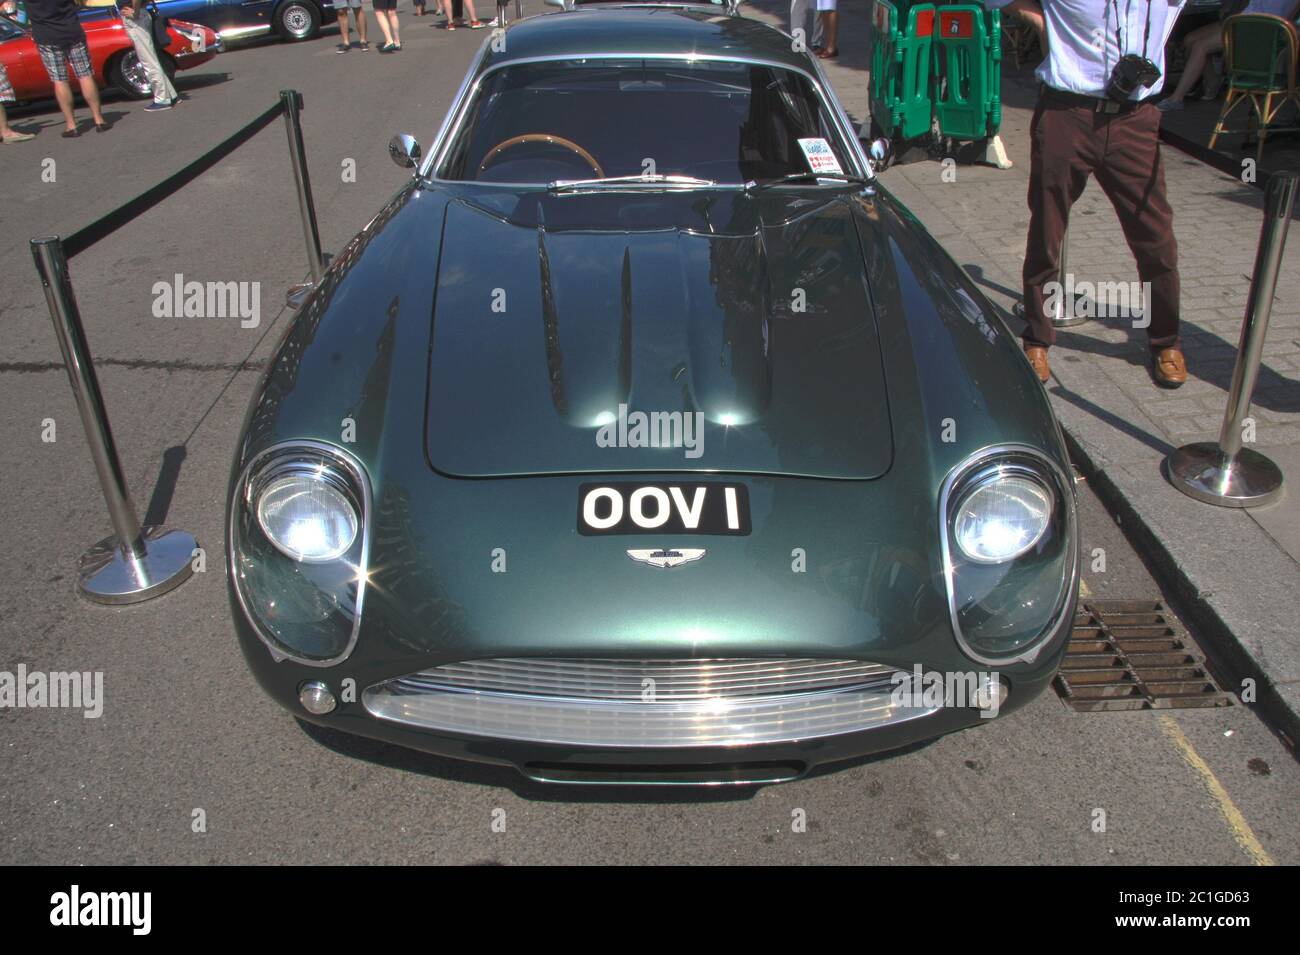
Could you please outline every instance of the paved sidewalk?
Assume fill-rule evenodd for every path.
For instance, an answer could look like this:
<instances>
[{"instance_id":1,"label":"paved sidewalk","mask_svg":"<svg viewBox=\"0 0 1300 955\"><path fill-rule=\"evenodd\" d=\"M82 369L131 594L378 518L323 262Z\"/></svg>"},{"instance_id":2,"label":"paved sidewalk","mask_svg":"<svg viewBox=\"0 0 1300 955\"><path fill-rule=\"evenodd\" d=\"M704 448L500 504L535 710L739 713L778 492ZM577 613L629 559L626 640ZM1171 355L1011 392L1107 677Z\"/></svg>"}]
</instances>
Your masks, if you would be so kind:
<instances>
[{"instance_id":1,"label":"paved sidewalk","mask_svg":"<svg viewBox=\"0 0 1300 955\"><path fill-rule=\"evenodd\" d=\"M1092 321L1064 331L1051 355L1054 377L1048 388L1059 418L1071 439L1080 466L1180 594L1182 609L1211 641L1225 678L1257 680L1259 702L1294 741L1300 741L1300 416L1300 229L1291 229L1251 415L1257 424L1254 448L1270 456L1289 478L1286 496L1276 505L1244 511L1197 503L1171 487L1161 475L1161 461L1175 446L1218 438L1261 225L1262 192L1166 146L1166 171L1180 253L1184 344L1192 380L1176 392L1158 389L1149 374L1145 333L1120 320ZM881 176L885 186L917 216L998 305L1008 309L1018 298L1027 224L1028 128L1037 91L1030 66L1018 71L1004 63L1002 136L1015 167L1007 170L962 165L948 183L938 161L896 166ZM1112 209L1094 181L1072 210L1068 264L1076 282L1136 282L1137 272ZM842 102L857 123L867 115L868 0L840 0L840 57L825 68ZM786 26L788 5L762 0L747 7L752 15ZM1086 540L1085 558L1094 558Z\"/></svg>"}]
</instances>

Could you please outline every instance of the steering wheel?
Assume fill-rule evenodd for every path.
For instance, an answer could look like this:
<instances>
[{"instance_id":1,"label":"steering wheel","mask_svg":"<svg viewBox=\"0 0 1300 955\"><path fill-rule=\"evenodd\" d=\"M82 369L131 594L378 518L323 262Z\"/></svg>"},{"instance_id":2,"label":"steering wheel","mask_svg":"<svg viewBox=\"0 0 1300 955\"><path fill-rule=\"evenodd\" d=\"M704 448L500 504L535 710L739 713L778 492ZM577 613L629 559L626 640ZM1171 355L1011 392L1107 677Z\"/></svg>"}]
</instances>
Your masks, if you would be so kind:
<instances>
[{"instance_id":1,"label":"steering wheel","mask_svg":"<svg viewBox=\"0 0 1300 955\"><path fill-rule=\"evenodd\" d=\"M486 153L478 169L479 176L507 150L528 143L541 142L562 147L576 155L593 170L597 178L604 178L605 172L595 158L586 150L572 141L550 133L530 133L512 137L499 143Z\"/></svg>"}]
</instances>

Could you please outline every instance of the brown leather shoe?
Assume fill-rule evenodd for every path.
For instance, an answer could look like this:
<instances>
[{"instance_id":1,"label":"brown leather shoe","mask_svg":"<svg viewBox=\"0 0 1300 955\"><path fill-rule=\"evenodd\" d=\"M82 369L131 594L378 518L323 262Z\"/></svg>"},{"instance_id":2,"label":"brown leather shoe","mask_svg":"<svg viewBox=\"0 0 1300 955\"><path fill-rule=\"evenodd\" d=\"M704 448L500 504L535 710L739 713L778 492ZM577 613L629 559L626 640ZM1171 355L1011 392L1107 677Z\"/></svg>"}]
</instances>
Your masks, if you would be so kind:
<instances>
[{"instance_id":1,"label":"brown leather shoe","mask_svg":"<svg viewBox=\"0 0 1300 955\"><path fill-rule=\"evenodd\" d=\"M1046 383L1050 380L1050 368L1048 360L1048 349L1042 346L1025 343L1023 347L1027 358L1041 382Z\"/></svg>"},{"instance_id":2,"label":"brown leather shoe","mask_svg":"<svg viewBox=\"0 0 1300 955\"><path fill-rule=\"evenodd\" d=\"M1177 388L1186 382L1188 377L1184 355L1178 348L1166 348L1153 353L1154 373L1157 383L1166 388Z\"/></svg>"}]
</instances>

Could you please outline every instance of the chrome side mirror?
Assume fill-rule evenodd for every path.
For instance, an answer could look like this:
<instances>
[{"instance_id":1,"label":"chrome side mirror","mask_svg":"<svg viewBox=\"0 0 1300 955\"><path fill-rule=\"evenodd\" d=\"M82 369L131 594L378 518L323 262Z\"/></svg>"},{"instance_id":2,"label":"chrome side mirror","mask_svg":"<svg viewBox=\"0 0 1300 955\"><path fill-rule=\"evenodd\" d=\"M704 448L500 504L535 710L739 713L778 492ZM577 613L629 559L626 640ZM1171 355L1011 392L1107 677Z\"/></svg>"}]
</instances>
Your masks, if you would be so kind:
<instances>
[{"instance_id":1,"label":"chrome side mirror","mask_svg":"<svg viewBox=\"0 0 1300 955\"><path fill-rule=\"evenodd\" d=\"M411 135L403 133L395 136L391 139L388 148L390 157L399 167L412 168L418 165L422 155L422 150L417 140Z\"/></svg>"},{"instance_id":2,"label":"chrome side mirror","mask_svg":"<svg viewBox=\"0 0 1300 955\"><path fill-rule=\"evenodd\" d=\"M878 138L871 142L868 152L869 161L873 172L879 173L888 168L892 159L893 150L890 141L884 138Z\"/></svg>"}]
</instances>

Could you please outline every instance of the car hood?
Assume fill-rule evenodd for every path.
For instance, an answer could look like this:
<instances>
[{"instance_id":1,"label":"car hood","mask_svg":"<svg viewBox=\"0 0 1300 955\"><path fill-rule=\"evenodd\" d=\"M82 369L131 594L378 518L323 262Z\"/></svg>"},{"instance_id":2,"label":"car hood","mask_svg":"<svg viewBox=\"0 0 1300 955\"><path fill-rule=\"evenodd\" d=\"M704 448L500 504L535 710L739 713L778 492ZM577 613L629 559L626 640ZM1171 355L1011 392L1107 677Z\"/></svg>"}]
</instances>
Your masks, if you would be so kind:
<instances>
[{"instance_id":1,"label":"car hood","mask_svg":"<svg viewBox=\"0 0 1300 955\"><path fill-rule=\"evenodd\" d=\"M458 199L447 204L436 282L428 389L427 452L434 469L455 476L508 476L600 472L713 471L850 479L874 479L889 470L892 439L879 341L851 207L836 194L809 199L774 192L752 195L687 192L531 194L506 200Z\"/></svg>"}]
</instances>

